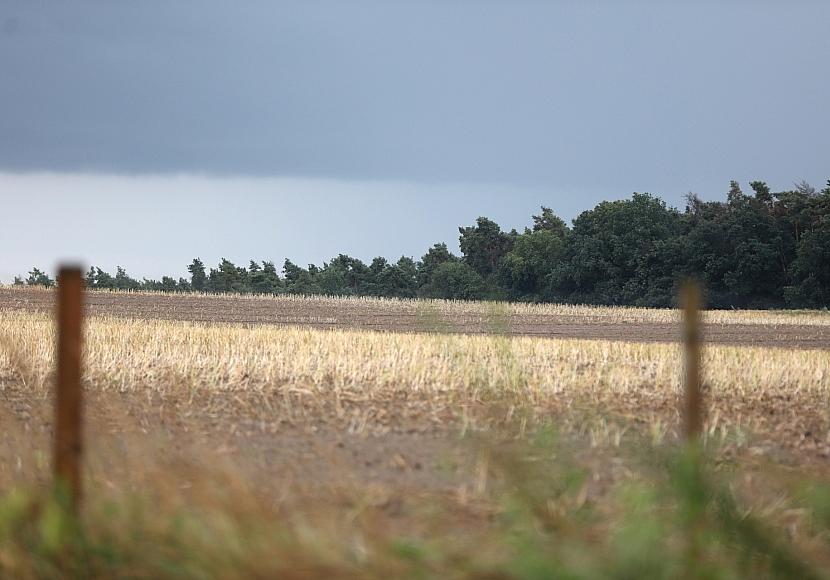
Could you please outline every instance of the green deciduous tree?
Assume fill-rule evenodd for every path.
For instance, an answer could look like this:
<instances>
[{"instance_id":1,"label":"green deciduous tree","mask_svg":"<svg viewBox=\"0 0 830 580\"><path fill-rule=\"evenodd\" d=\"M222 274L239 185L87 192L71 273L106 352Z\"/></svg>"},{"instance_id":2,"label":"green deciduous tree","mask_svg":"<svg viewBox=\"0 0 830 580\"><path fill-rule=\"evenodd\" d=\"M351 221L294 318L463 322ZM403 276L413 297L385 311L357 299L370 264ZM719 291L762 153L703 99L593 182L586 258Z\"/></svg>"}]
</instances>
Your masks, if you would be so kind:
<instances>
[{"instance_id":1,"label":"green deciduous tree","mask_svg":"<svg viewBox=\"0 0 830 580\"><path fill-rule=\"evenodd\" d=\"M130 277L122 267L118 266L114 280L114 288L121 290L139 290L141 287L141 283L137 280Z\"/></svg>"},{"instance_id":2,"label":"green deciduous tree","mask_svg":"<svg viewBox=\"0 0 830 580\"><path fill-rule=\"evenodd\" d=\"M582 213L576 218L564 252L564 258L552 274L552 291L572 301L608 304L639 304L647 288L649 277L643 271L664 243L680 233L680 217L676 210L668 208L664 202L648 194L635 193L630 200L603 202L593 209ZM671 301L671 295L662 296L663 301Z\"/></svg>"},{"instance_id":3,"label":"green deciduous tree","mask_svg":"<svg viewBox=\"0 0 830 580\"><path fill-rule=\"evenodd\" d=\"M248 278L247 285L250 292L261 294L275 294L282 291L282 285L273 262L263 261L261 266L254 261L251 261L248 270Z\"/></svg>"},{"instance_id":4,"label":"green deciduous tree","mask_svg":"<svg viewBox=\"0 0 830 580\"><path fill-rule=\"evenodd\" d=\"M114 277L96 266L89 269L86 282L91 289L194 291L276 294L283 293L397 297L474 298L579 302L652 306L673 305L678 281L690 276L700 279L706 287L709 307L740 307L827 306L830 293L830 266L828 262L830 207L830 180L820 192L804 181L785 191L773 192L764 180L749 182L754 195L745 195L736 181L730 182L725 201L705 201L693 194L688 194L683 214L650 195L635 193L630 199L601 203L577 217L571 229L545 205L523 233L503 232L497 223L481 216L472 227L459 227L459 240L463 258L459 259L443 243L432 246L417 263L403 256L394 264L379 256L368 265L343 253L321 266L300 267L286 259L282 279L273 263L251 261L246 269L224 259L208 273L198 257L188 267L190 281L166 276L158 280L134 280L119 266ZM54 286L54 280L35 267L26 279L15 278L15 284Z\"/></svg>"},{"instance_id":5,"label":"green deciduous tree","mask_svg":"<svg viewBox=\"0 0 830 580\"><path fill-rule=\"evenodd\" d=\"M485 298L486 286L484 279L470 266L461 262L446 262L439 265L434 272L430 283L425 293L429 297L444 299L452 299L473 300Z\"/></svg>"},{"instance_id":6,"label":"green deciduous tree","mask_svg":"<svg viewBox=\"0 0 830 580\"><path fill-rule=\"evenodd\" d=\"M419 288L426 287L430 282L433 274L439 265L449 262L455 262L460 259L450 252L445 243L439 243L430 248L417 264L417 283Z\"/></svg>"},{"instance_id":7,"label":"green deciduous tree","mask_svg":"<svg viewBox=\"0 0 830 580\"><path fill-rule=\"evenodd\" d=\"M390 264L383 257L376 257L369 267L370 279L366 286L368 295L385 297L410 298L415 297L417 292L417 268L415 263L411 258L401 257L396 264Z\"/></svg>"},{"instance_id":8,"label":"green deciduous tree","mask_svg":"<svg viewBox=\"0 0 830 580\"><path fill-rule=\"evenodd\" d=\"M238 267L232 262L223 257L217 269L211 268L210 272L208 276L207 287L211 292L230 293L244 293L248 290L246 285L247 273L246 269Z\"/></svg>"},{"instance_id":9,"label":"green deciduous tree","mask_svg":"<svg viewBox=\"0 0 830 580\"><path fill-rule=\"evenodd\" d=\"M322 290L315 280L315 276L319 270L315 268L304 269L296 265L287 258L284 264L283 270L285 278L285 285L287 293L304 295L311 294L321 294Z\"/></svg>"},{"instance_id":10,"label":"green deciduous tree","mask_svg":"<svg viewBox=\"0 0 830 580\"><path fill-rule=\"evenodd\" d=\"M475 226L459 228L459 241L464 263L471 267L485 280L497 273L499 265L503 257L511 250L517 234L513 232L509 234L502 231L497 223L485 217L478 217Z\"/></svg>"},{"instance_id":11,"label":"green deciduous tree","mask_svg":"<svg viewBox=\"0 0 830 580\"><path fill-rule=\"evenodd\" d=\"M329 262L324 264L317 277L317 282L325 294L332 295L357 295L366 294L367 286L370 281L371 275L369 268L360 260L341 253Z\"/></svg>"},{"instance_id":12,"label":"green deciduous tree","mask_svg":"<svg viewBox=\"0 0 830 580\"><path fill-rule=\"evenodd\" d=\"M86 276L87 287L95 289L113 290L117 288L116 284L116 280L112 275L98 267L91 267Z\"/></svg>"},{"instance_id":13,"label":"green deciduous tree","mask_svg":"<svg viewBox=\"0 0 830 580\"><path fill-rule=\"evenodd\" d=\"M541 228L527 231L517 237L513 248L502 260L499 271L499 281L513 299L537 299L551 298L553 294L551 276L554 270L559 267L565 247L564 232L558 228Z\"/></svg>"},{"instance_id":14,"label":"green deciduous tree","mask_svg":"<svg viewBox=\"0 0 830 580\"><path fill-rule=\"evenodd\" d=\"M165 292L174 292L178 291L178 286L177 281L173 278L169 276L163 276L161 282L161 290Z\"/></svg>"},{"instance_id":15,"label":"green deciduous tree","mask_svg":"<svg viewBox=\"0 0 830 580\"><path fill-rule=\"evenodd\" d=\"M827 217L801 237L796 257L793 263L793 283L786 291L788 301L791 305L799 307L807 306L812 307L830 307L830 216Z\"/></svg>"},{"instance_id":16,"label":"green deciduous tree","mask_svg":"<svg viewBox=\"0 0 830 580\"><path fill-rule=\"evenodd\" d=\"M191 279L190 283L192 290L199 292L203 292L207 290L207 275L204 263L199 258L195 258L187 268L191 275Z\"/></svg>"},{"instance_id":17,"label":"green deciduous tree","mask_svg":"<svg viewBox=\"0 0 830 580\"><path fill-rule=\"evenodd\" d=\"M44 272L34 266L31 271L28 272L28 277L26 280L26 285L31 286L41 286L49 288L55 286L55 281Z\"/></svg>"},{"instance_id":18,"label":"green deciduous tree","mask_svg":"<svg viewBox=\"0 0 830 580\"><path fill-rule=\"evenodd\" d=\"M565 222L554 213L552 209L542 206L542 210L541 214L532 216L533 223L532 232L547 231L554 233L558 237L564 240L568 232L568 228Z\"/></svg>"}]
</instances>

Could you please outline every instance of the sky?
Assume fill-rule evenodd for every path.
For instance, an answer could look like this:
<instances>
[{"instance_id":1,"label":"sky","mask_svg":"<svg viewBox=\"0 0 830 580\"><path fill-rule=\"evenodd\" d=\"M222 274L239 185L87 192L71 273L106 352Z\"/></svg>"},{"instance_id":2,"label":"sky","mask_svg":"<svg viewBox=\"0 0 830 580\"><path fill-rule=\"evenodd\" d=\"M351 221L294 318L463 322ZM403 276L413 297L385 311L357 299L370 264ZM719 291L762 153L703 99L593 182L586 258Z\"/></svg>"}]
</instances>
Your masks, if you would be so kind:
<instances>
[{"instance_id":1,"label":"sky","mask_svg":"<svg viewBox=\"0 0 830 580\"><path fill-rule=\"evenodd\" d=\"M195 255L213 265L223 256L241 263L249 258L319 263L343 252L368 260L377 255L418 257L440 240L457 247L457 229L486 214L507 229L524 227L542 203L569 220L600 201L648 191L678 207L689 190L707 199L723 199L730 180L765 179L775 191L803 179L820 187L830 176L830 74L830 3L822 1L556 1L436 0L219 2L211 0L78 1L0 0L0 280L70 258L111 269L120 264L135 276L186 275L185 267Z\"/></svg>"}]
</instances>

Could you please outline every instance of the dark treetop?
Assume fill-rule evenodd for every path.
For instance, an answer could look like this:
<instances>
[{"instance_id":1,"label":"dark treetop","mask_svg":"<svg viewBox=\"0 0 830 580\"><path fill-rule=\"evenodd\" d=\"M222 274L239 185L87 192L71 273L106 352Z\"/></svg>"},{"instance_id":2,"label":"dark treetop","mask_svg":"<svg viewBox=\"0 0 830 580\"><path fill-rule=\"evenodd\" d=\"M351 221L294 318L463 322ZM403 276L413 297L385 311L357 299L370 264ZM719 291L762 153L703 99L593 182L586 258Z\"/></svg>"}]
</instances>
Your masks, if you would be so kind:
<instances>
[{"instance_id":1,"label":"dark treetop","mask_svg":"<svg viewBox=\"0 0 830 580\"><path fill-rule=\"evenodd\" d=\"M343 254L319 266L300 267L287 259L280 273L273 262L251 262L244 268L225 259L209 270L197 257L188 267L190 280L165 276L160 280L134 280L120 266L114 276L94 266L88 271L87 284L91 288L181 292L280 293L461 299L505 299L519 301L549 301L615 305L672 306L678 282L688 277L698 278L706 288L708 306L716 308L830 307L830 180L820 192L803 182L789 191L773 192L761 180L750 183L752 194L745 194L733 180L725 202L705 202L690 194L683 212L670 207L657 197L636 193L629 199L602 203L576 217L571 228L547 207L532 218L532 225L521 232L504 232L494 221L481 216L473 226L459 228L462 257L454 255L445 244L435 244L417 261L405 256L393 263L379 256L369 264ZM36 267L26 280L17 277L15 284L52 285L53 279Z\"/></svg>"}]
</instances>

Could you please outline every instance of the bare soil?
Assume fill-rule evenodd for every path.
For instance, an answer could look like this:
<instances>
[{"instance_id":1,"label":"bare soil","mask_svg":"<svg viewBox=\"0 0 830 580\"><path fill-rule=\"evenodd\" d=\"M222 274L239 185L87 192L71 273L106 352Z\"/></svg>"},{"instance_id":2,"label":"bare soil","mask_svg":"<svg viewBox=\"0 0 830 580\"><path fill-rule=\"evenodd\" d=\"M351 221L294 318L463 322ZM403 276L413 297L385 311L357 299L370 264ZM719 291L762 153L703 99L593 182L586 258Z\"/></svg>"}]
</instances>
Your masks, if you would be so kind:
<instances>
[{"instance_id":1,"label":"bare soil","mask_svg":"<svg viewBox=\"0 0 830 580\"><path fill-rule=\"evenodd\" d=\"M319 400L299 400L286 407L280 393L198 392L173 397L143 392L138 384L135 390L87 393L87 459L90 487L144 487L158 473L171 474L183 490L199 479L182 466L191 465L196 471L232 473L267 496L287 503L299 497L316 502L344 496L349 509L359 509L362 501L404 526L415 525L406 515L413 498L442 498L469 512L472 523L487 517L487 506L476 504L505 481L496 464L497 447L526 438L521 414L491 401L476 408L434 410L428 401L417 399L345 403L338 410ZM308 309L315 304L248 299L90 293L87 298L88 314L215 323L268 324L389 331L489 333L667 343L678 339L678 328L670 324L619 323L565 316L513 317L500 326L482 317L452 316L431 327L422 316L390 313L369 302L354 302L339 310L326 303L313 310L298 311L298 303ZM712 415L747 426L744 438L732 434L717 443L717 461L751 471L770 466L821 478L830 475L830 403L824 395L802 394L786 399L750 395L709 401ZM679 420L677 399L645 392L640 396L602 400L563 399L560 407L530 410L531 425L549 422L565 433L581 468L589 473L586 499L599 501L615 481L631 476L631 465L624 462L612 432L625 432L622 447L634 448L651 438L656 424L668 427L664 441L674 439ZM52 423L51 401L45 393L31 392L15 375L0 376L0 491L16 484L47 482ZM707 340L724 344L803 348L830 348L828 327L731 325L707 328ZM0 290L0 308L47 312L53 308L53 293ZM612 435L600 436L609 425Z\"/></svg>"},{"instance_id":2,"label":"bare soil","mask_svg":"<svg viewBox=\"0 0 830 580\"><path fill-rule=\"evenodd\" d=\"M297 302L228 297L189 296L94 292L86 295L89 315L103 315L145 319L157 319L217 323L296 325L318 328L337 328L403 332L444 332L474 334L484 333L579 339L591 339L636 342L677 342L680 338L679 325L665 323L613 322L597 317L560 315L512 315L493 317L464 314L441 316L439 320L428 312L421 313L402 310L396 312L372 302L351 301L347 306L310 301L299 306ZM830 349L830 326L731 324L727 325L705 325L704 340L717 344L816 349ZM52 311L54 294L49 292L0 289L0 309L13 309L30 311Z\"/></svg>"},{"instance_id":3,"label":"bare soil","mask_svg":"<svg viewBox=\"0 0 830 580\"><path fill-rule=\"evenodd\" d=\"M346 489L374 494L399 503L409 496L435 495L464 502L483 496L493 486L499 466L490 465L491 454L516 441L527 442L536 428L552 425L560 434L560 443L573 447L580 468L590 473L589 497L599 499L611 485L637 469L619 460L641 445L648 446L655 425L661 423L668 429L661 443L672 443L679 427L678 401L666 395L584 400L567 399L558 407L516 412L494 401L472 408L435 410L425 399L345 402L336 409L326 401L297 399L288 407L279 393L199 392L174 397L136 391L88 392L86 420L89 474L99 485L140 487L158 471L183 474L180 485L188 485L185 464L205 473L233 473L269 497L296 498ZM714 437L711 450L718 463L779 467L818 477L830 476L830 415L826 398L814 394L783 399L766 397L723 397L709 401L712 414L747 427L742 436ZM51 400L43 393L32 393L13 376L0 377L0 488L47 479L52 425ZM622 441L615 442L613 433L624 433ZM530 416L530 424L524 425L521 418Z\"/></svg>"}]
</instances>

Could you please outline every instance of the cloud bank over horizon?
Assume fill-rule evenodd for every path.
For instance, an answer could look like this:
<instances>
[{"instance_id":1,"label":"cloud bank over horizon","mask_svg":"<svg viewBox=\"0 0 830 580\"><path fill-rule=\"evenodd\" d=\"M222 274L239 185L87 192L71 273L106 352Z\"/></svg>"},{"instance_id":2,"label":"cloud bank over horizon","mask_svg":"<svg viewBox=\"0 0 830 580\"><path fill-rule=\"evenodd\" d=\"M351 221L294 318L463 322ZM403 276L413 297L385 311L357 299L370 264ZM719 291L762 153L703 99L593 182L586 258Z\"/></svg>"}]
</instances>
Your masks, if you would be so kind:
<instances>
[{"instance_id":1,"label":"cloud bank over horizon","mask_svg":"<svg viewBox=\"0 0 830 580\"><path fill-rule=\"evenodd\" d=\"M295 175L312 178L429 183L500 183L575 192L603 190L608 192L716 190L736 176L761 175L772 182L826 179L826 153L830 148L830 77L824 73L830 56L830 2L621 2L448 1L300 1L252 2L232 7L217 0L52 3L35 0L7 0L0 9L0 170L149 174L207 173L212 175L277 177Z\"/></svg>"},{"instance_id":2,"label":"cloud bank over horizon","mask_svg":"<svg viewBox=\"0 0 830 580\"><path fill-rule=\"evenodd\" d=\"M432 242L456 243L457 227L486 214L507 228L522 228L542 203L568 220L600 201L648 191L677 206L689 190L709 199L722 199L730 180L762 179L778 190L804 179L819 187L827 180L830 145L829 2L786 3L734 0L729 2L503 1L255 1L232 6L218 0L53 3L40 0L8 0L0 4L0 280L68 254L112 269L118 261L139 277L179 272L195 254L210 262L224 255L236 260L258 257L318 262L345 251L358 257L420 255ZM79 224L66 248L64 218Z\"/></svg>"}]
</instances>

